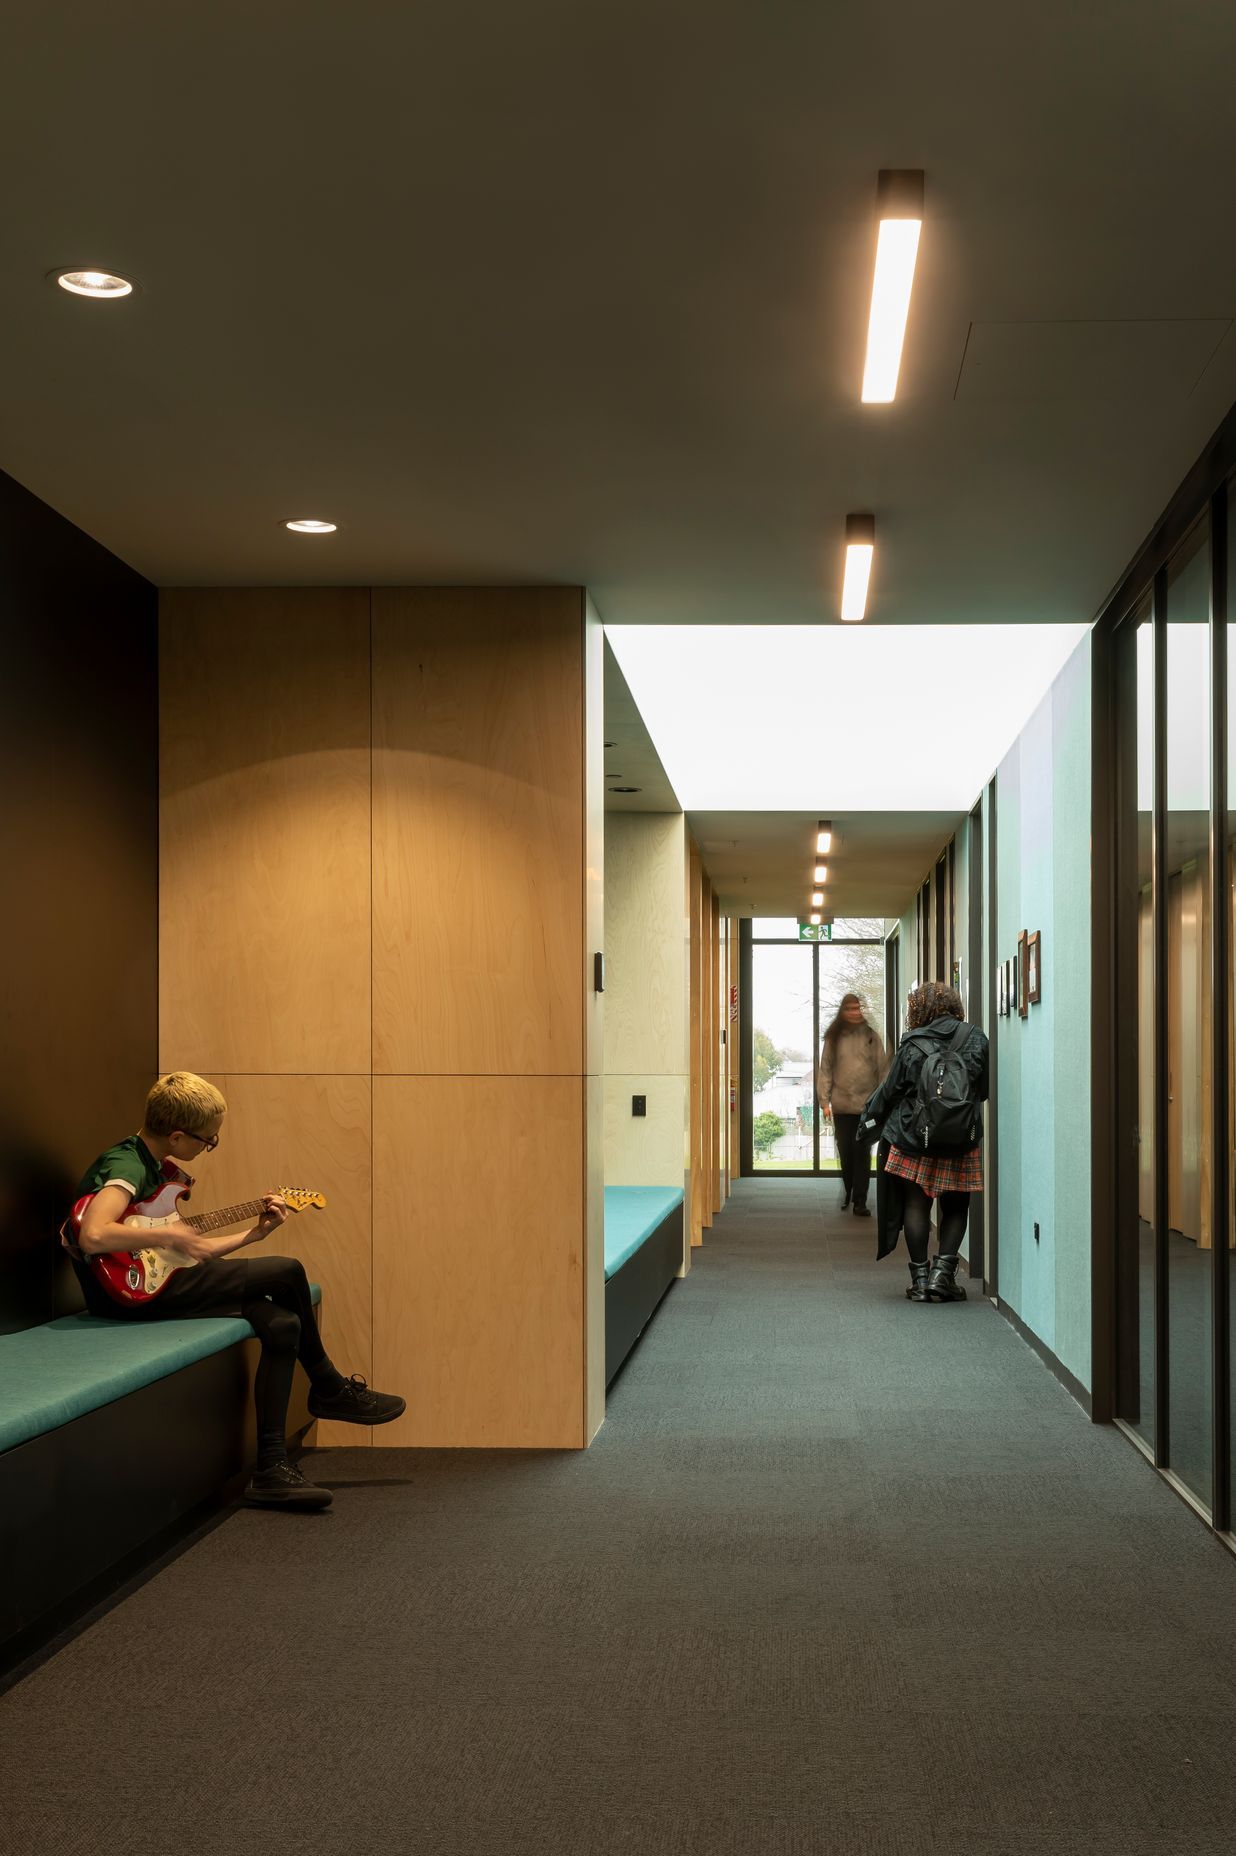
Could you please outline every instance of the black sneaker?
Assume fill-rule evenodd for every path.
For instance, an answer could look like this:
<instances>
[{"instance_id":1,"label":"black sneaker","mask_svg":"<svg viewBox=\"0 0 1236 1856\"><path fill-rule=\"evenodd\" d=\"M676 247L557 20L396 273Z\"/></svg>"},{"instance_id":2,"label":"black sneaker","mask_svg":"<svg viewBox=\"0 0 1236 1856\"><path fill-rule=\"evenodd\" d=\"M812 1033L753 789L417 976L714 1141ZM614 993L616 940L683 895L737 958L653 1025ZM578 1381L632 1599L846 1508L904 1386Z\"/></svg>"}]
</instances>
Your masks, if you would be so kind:
<instances>
[{"instance_id":1,"label":"black sneaker","mask_svg":"<svg viewBox=\"0 0 1236 1856\"><path fill-rule=\"evenodd\" d=\"M304 1510L321 1510L330 1506L333 1499L331 1491L308 1481L294 1464L285 1459L267 1468L256 1469L244 1491L244 1500L251 1505L293 1508Z\"/></svg>"},{"instance_id":2,"label":"black sneaker","mask_svg":"<svg viewBox=\"0 0 1236 1856\"><path fill-rule=\"evenodd\" d=\"M861 1217L867 1217L871 1216L870 1210L866 1203L856 1203L852 1209L854 1216Z\"/></svg>"},{"instance_id":3,"label":"black sneaker","mask_svg":"<svg viewBox=\"0 0 1236 1856\"><path fill-rule=\"evenodd\" d=\"M354 1374L345 1380L337 1392L328 1395L311 1386L308 1398L308 1410L314 1418L366 1425L378 1425L394 1420L404 1413L407 1404L403 1398L370 1390L363 1376Z\"/></svg>"}]
</instances>

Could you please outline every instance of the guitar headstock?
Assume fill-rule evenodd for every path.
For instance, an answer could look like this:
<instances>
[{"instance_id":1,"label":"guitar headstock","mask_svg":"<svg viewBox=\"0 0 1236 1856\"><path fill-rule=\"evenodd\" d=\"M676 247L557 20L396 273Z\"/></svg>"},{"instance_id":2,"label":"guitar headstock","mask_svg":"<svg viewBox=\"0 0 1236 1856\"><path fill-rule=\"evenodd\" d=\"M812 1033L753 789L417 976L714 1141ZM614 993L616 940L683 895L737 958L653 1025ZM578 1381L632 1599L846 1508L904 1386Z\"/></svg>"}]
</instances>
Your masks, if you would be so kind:
<instances>
[{"instance_id":1,"label":"guitar headstock","mask_svg":"<svg viewBox=\"0 0 1236 1856\"><path fill-rule=\"evenodd\" d=\"M293 1188L283 1187L278 1190L290 1212L297 1213L310 1208L323 1209L326 1205L326 1199L322 1193L302 1188Z\"/></svg>"}]
</instances>

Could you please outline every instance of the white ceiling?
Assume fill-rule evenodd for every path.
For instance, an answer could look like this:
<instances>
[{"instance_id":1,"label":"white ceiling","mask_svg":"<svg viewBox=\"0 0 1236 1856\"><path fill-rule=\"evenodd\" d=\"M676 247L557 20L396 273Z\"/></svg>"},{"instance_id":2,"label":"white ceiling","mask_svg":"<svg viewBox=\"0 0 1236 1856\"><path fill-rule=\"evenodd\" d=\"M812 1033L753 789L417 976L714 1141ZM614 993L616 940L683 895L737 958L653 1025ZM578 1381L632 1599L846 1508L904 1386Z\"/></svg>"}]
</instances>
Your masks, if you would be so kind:
<instances>
[{"instance_id":1,"label":"white ceiling","mask_svg":"<svg viewBox=\"0 0 1236 1856\"><path fill-rule=\"evenodd\" d=\"M159 583L543 580L587 584L607 622L816 622L832 610L845 512L877 514L876 621L1087 620L1236 394L1234 219L1236 11L1205 0L995 8L986 0L760 8L745 0L489 0L156 4L154 0L47 0L8 10L0 142L0 465ZM900 396L890 408L858 404L878 168L924 167L928 207ZM143 286L126 304L68 299L44 275L66 263L119 268ZM281 517L325 513L344 526L328 541L288 537Z\"/></svg>"}]
</instances>

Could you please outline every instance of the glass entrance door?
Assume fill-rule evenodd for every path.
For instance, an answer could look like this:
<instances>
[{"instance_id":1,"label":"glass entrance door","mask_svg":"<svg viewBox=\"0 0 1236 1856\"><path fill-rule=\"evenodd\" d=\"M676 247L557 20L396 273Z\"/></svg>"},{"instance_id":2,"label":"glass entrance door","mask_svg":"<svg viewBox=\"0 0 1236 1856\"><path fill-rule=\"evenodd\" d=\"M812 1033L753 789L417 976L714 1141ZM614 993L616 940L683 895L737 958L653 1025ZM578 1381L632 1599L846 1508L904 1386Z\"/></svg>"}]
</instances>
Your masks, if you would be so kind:
<instances>
[{"instance_id":1,"label":"glass entrance door","mask_svg":"<svg viewBox=\"0 0 1236 1856\"><path fill-rule=\"evenodd\" d=\"M750 1149L744 1157L744 1169L754 1173L836 1175L839 1166L833 1125L822 1116L816 1081L820 1044L847 991L859 994L872 1027L883 1038L886 992L885 923L872 917L835 922L830 942L801 942L793 919L762 919L752 923L750 1013L751 1085Z\"/></svg>"}]
</instances>

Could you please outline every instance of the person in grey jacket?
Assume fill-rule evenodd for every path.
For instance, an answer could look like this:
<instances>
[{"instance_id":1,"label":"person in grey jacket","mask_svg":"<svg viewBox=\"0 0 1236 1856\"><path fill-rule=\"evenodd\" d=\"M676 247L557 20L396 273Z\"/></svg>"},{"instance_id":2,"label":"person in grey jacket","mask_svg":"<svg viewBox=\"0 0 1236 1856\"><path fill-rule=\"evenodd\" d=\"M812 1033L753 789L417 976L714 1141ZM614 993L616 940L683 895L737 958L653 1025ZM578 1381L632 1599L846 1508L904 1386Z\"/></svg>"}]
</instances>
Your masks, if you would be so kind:
<instances>
[{"instance_id":1,"label":"person in grey jacket","mask_svg":"<svg viewBox=\"0 0 1236 1856\"><path fill-rule=\"evenodd\" d=\"M831 1117L835 1126L844 1193L841 1210L851 1205L856 1216L870 1216L867 1201L870 1177L871 1144L858 1133L861 1110L887 1073L888 1065L884 1044L867 1019L862 999L854 992L845 994L835 1017L825 1033L818 1070L818 1097L826 1115Z\"/></svg>"}]
</instances>

